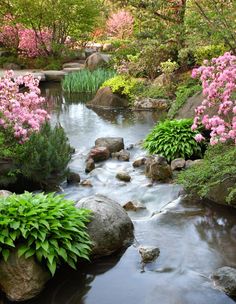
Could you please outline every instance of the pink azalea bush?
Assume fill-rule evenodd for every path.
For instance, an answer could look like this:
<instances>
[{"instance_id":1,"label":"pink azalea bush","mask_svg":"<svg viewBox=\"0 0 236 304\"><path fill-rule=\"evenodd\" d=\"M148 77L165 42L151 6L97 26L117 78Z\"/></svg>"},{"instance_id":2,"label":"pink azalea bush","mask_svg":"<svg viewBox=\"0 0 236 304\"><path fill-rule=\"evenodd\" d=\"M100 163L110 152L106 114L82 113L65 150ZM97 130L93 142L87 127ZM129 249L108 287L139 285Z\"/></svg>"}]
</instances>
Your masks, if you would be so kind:
<instances>
[{"instance_id":1,"label":"pink azalea bush","mask_svg":"<svg viewBox=\"0 0 236 304\"><path fill-rule=\"evenodd\" d=\"M212 59L211 62L205 61L203 66L193 70L192 75L193 79L199 77L202 83L204 100L200 106L196 108L194 122L192 126L192 130L196 130L199 124L201 124L207 129L211 131L210 136L210 144L214 145L220 142L225 142L232 139L236 143L236 57L228 52L222 56ZM213 107L217 107L218 113L212 117L204 113L207 109ZM195 138L197 142L204 140L204 137L199 133Z\"/></svg>"},{"instance_id":2,"label":"pink azalea bush","mask_svg":"<svg viewBox=\"0 0 236 304\"><path fill-rule=\"evenodd\" d=\"M19 31L19 47L18 45L20 55L30 58L34 58L47 55L47 52L50 52L51 48L51 42L52 36L50 32L46 29L45 30L41 32L36 34L34 30L24 28Z\"/></svg>"},{"instance_id":3,"label":"pink azalea bush","mask_svg":"<svg viewBox=\"0 0 236 304\"><path fill-rule=\"evenodd\" d=\"M108 19L106 24L107 32L110 36L115 37L121 39L126 38L131 36L133 32L134 20L133 16L127 11L123 10L121 10L116 13L113 13Z\"/></svg>"},{"instance_id":4,"label":"pink azalea bush","mask_svg":"<svg viewBox=\"0 0 236 304\"><path fill-rule=\"evenodd\" d=\"M49 30L45 29L40 32L35 32L34 30L23 27L23 25L19 24L13 24L13 17L7 16L4 19L4 24L0 28L0 43L9 48L15 49L21 56L31 58L35 58L39 56L44 56L48 54L46 53L51 51L51 44L52 36Z\"/></svg>"},{"instance_id":5,"label":"pink azalea bush","mask_svg":"<svg viewBox=\"0 0 236 304\"><path fill-rule=\"evenodd\" d=\"M43 124L49 119L48 113L41 107L45 102L44 98L40 96L39 79L35 79L32 75L21 76L14 78L14 74L13 71L7 71L4 76L5 77L0 78L0 128L7 129L11 129L14 135L18 142L22 143L29 139L30 135L34 132L38 132ZM20 92L20 88L23 84L26 90Z\"/></svg>"}]
</instances>

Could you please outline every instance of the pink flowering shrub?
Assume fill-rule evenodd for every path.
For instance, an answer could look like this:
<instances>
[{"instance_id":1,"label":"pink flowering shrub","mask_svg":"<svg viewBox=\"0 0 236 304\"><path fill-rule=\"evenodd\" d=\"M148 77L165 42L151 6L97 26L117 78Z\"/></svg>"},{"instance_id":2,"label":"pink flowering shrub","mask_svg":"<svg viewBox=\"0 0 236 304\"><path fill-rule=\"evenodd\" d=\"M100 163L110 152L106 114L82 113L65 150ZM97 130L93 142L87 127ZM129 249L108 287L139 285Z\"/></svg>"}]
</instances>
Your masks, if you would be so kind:
<instances>
[{"instance_id":1,"label":"pink flowering shrub","mask_svg":"<svg viewBox=\"0 0 236 304\"><path fill-rule=\"evenodd\" d=\"M48 112L41 108L45 101L44 97L40 97L39 79L34 79L33 75L22 76L14 78L14 74L13 71L7 71L2 79L0 77L0 129L11 129L14 135L18 142L22 143L29 139L29 136L33 133L39 131L41 127L49 118ZM18 89L20 85L24 85L27 90L22 92Z\"/></svg>"},{"instance_id":2,"label":"pink flowering shrub","mask_svg":"<svg viewBox=\"0 0 236 304\"><path fill-rule=\"evenodd\" d=\"M126 38L131 36L133 32L134 20L133 16L127 11L123 10L121 10L116 13L112 14L107 21L106 25L107 29L107 32L110 36L115 37L121 39Z\"/></svg>"},{"instance_id":3,"label":"pink flowering shrub","mask_svg":"<svg viewBox=\"0 0 236 304\"><path fill-rule=\"evenodd\" d=\"M51 49L51 42L52 36L50 32L46 29L36 35L35 31L31 29L27 29L25 28L19 31L19 47L18 45L20 55L24 57L35 58L41 56L45 56Z\"/></svg>"},{"instance_id":4,"label":"pink flowering shrub","mask_svg":"<svg viewBox=\"0 0 236 304\"><path fill-rule=\"evenodd\" d=\"M229 140L233 140L236 144L236 57L228 52L217 58L213 58L209 65L208 61L205 61L203 66L193 70L192 77L195 78L200 77L202 84L204 99L202 103L195 111L196 115L194 119L194 123L192 126L192 130L196 130L198 125L202 124L206 129L210 130L210 144L214 145L221 141L223 143ZM206 113L207 108L217 107L218 111L217 115L210 117ZM198 141L202 141L204 138L200 133L194 138Z\"/></svg>"},{"instance_id":5,"label":"pink flowering shrub","mask_svg":"<svg viewBox=\"0 0 236 304\"><path fill-rule=\"evenodd\" d=\"M13 23L13 18L7 15L4 19L4 24L0 28L0 42L6 47L16 50L20 55L24 57L33 58L47 55L51 50L52 40L52 36L49 30L45 29L40 32L35 32L34 30L26 28L22 25Z\"/></svg>"}]
</instances>

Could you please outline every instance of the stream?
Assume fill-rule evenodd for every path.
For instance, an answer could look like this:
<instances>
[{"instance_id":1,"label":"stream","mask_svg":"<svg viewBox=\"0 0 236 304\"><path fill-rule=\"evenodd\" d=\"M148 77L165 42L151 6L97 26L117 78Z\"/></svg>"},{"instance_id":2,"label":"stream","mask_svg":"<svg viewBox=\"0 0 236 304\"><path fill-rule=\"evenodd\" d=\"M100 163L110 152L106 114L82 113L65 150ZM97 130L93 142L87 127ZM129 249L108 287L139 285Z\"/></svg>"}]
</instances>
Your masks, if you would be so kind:
<instances>
[{"instance_id":1,"label":"stream","mask_svg":"<svg viewBox=\"0 0 236 304\"><path fill-rule=\"evenodd\" d=\"M89 264L83 264L77 272L70 269L61 269L37 299L26 302L30 304L233 304L236 300L215 289L209 278L210 274L219 267L226 266L236 267L236 210L229 209L224 207L191 202L187 203L182 201L180 196L181 186L173 184L158 184L150 185L150 181L144 175L143 168L134 169L131 162L145 153L138 144L161 117L154 112L110 111L88 109L84 102L86 97L77 95L65 96L57 84L42 86L42 92L47 98L52 124L60 123L64 127L71 144L76 150L70 165L72 171L79 173L82 180L89 179L94 187L72 186L62 183L62 188L67 198L75 200L97 193L103 194L123 204L131 200L138 200L146 206L145 210L129 213L135 227L136 244L117 254ZM84 172L86 157L97 137L116 136L123 137L126 147L132 145L130 162L122 162L115 160L110 160L97 164L95 170L88 174ZM145 266L145 272L141 272L140 258L137 245L156 245L160 250L160 255L156 261ZM131 183L125 183L117 180L115 176L117 171L125 169L132 177Z\"/></svg>"}]
</instances>

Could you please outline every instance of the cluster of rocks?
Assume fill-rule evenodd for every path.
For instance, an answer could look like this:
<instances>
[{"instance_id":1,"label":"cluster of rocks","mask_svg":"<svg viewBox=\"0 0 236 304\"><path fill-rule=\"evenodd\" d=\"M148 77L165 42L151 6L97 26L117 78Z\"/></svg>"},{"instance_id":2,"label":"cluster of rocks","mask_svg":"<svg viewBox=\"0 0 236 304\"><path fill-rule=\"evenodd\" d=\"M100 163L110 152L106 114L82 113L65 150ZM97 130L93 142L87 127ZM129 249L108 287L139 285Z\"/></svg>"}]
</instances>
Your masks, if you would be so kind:
<instances>
[{"instance_id":1,"label":"cluster of rocks","mask_svg":"<svg viewBox=\"0 0 236 304\"><path fill-rule=\"evenodd\" d=\"M153 181L166 182L170 182L173 176L173 172L188 168L196 164L201 162L203 160L185 160L181 158L174 159L169 165L164 157L157 155L145 157L140 157L134 160L132 164L133 168L138 168L143 167L144 169L145 175ZM95 146L91 148L86 160L85 168L85 172L88 173L92 171L96 168L96 163L100 162L105 161L111 158L116 160L128 162L130 161L130 151L124 148L124 142L123 138L119 137L100 137L95 142ZM66 182L71 183L80 184L84 186L92 186L91 182L87 180L81 182L79 174L71 172L69 175ZM122 170L117 172L116 177L118 179L125 182L131 182L131 177L128 172Z\"/></svg>"},{"instance_id":2,"label":"cluster of rocks","mask_svg":"<svg viewBox=\"0 0 236 304\"><path fill-rule=\"evenodd\" d=\"M166 99L161 98L157 99L144 97L140 97L136 98L136 99L132 105L130 105L129 101L123 97L117 94L113 93L110 87L103 87L98 90L95 96L91 101L86 104L90 108L116 109L118 108L120 109L130 107L134 110L138 110L143 111L147 110L156 111L160 111L160 112L168 109L169 105L169 101ZM101 60L100 59L101 65L105 63ZM93 69L93 65L91 65L91 69Z\"/></svg>"}]
</instances>

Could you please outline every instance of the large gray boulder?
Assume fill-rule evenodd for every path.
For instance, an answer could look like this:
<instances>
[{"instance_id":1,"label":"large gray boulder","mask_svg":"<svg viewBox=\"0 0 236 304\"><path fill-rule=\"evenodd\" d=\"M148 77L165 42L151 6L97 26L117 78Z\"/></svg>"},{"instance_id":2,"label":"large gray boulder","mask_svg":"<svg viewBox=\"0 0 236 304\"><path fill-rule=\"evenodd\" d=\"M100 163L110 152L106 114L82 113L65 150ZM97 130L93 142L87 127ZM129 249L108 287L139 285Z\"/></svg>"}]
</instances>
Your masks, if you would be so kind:
<instances>
[{"instance_id":1,"label":"large gray boulder","mask_svg":"<svg viewBox=\"0 0 236 304\"><path fill-rule=\"evenodd\" d=\"M11 192L7 190L0 190L0 198L5 198L13 194L11 193L13 192Z\"/></svg>"},{"instance_id":2,"label":"large gray boulder","mask_svg":"<svg viewBox=\"0 0 236 304\"><path fill-rule=\"evenodd\" d=\"M89 108L97 108L110 109L121 108L125 108L129 107L129 103L127 99L122 98L116 94L113 93L110 87L105 87L98 90L94 98L86 104Z\"/></svg>"},{"instance_id":3,"label":"large gray boulder","mask_svg":"<svg viewBox=\"0 0 236 304\"><path fill-rule=\"evenodd\" d=\"M50 279L50 275L48 271L38 264L33 257L26 259L23 257L18 257L16 248L10 255L7 262L3 261L3 259L0 263L0 283L1 289L6 295L9 300L14 301L24 301L33 298L39 294L42 290L46 282Z\"/></svg>"},{"instance_id":4,"label":"large gray boulder","mask_svg":"<svg viewBox=\"0 0 236 304\"><path fill-rule=\"evenodd\" d=\"M124 149L124 141L122 137L100 137L102 138L97 138L95 142L95 146L98 147L107 147L111 154L112 153L119 152Z\"/></svg>"},{"instance_id":5,"label":"large gray boulder","mask_svg":"<svg viewBox=\"0 0 236 304\"><path fill-rule=\"evenodd\" d=\"M150 178L155 181L157 181L168 182L172 177L172 171L170 166L167 162L164 157L158 155L154 155L147 159L147 160L145 164L145 172L146 176Z\"/></svg>"},{"instance_id":6,"label":"large gray boulder","mask_svg":"<svg viewBox=\"0 0 236 304\"><path fill-rule=\"evenodd\" d=\"M93 71L103 66L107 63L103 56L99 53L95 53L91 54L86 60L85 63L85 67L91 71Z\"/></svg>"},{"instance_id":7,"label":"large gray boulder","mask_svg":"<svg viewBox=\"0 0 236 304\"><path fill-rule=\"evenodd\" d=\"M217 288L221 290L227 294L231 296L236 296L236 268L228 267L226 267L228 266L217 269L212 275L211 278L213 280L214 284Z\"/></svg>"},{"instance_id":8,"label":"large gray boulder","mask_svg":"<svg viewBox=\"0 0 236 304\"><path fill-rule=\"evenodd\" d=\"M93 244L92 249L92 256L95 257L107 256L119 250L123 247L128 246L133 240L134 235L133 232L133 224L126 212L118 203L102 195L95 195L80 200L76 205L77 208L84 208L92 210L92 219L88 226L88 232L91 238Z\"/></svg>"}]
</instances>

